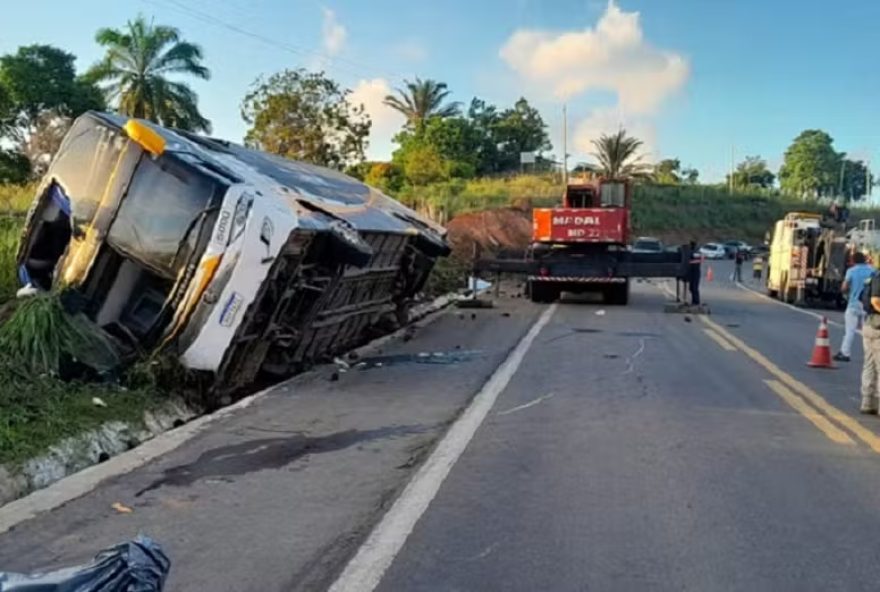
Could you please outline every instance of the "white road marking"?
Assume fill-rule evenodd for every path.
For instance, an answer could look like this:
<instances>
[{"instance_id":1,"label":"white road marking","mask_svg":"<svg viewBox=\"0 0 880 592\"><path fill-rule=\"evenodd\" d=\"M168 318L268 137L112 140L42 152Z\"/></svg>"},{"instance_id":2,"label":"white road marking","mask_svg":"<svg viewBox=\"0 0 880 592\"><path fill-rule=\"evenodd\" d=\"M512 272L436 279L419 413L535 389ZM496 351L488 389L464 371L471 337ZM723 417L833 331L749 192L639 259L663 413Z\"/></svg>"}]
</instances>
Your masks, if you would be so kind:
<instances>
[{"instance_id":1,"label":"white road marking","mask_svg":"<svg viewBox=\"0 0 880 592\"><path fill-rule=\"evenodd\" d=\"M810 316L818 320L822 319L824 315L812 311L797 307L791 304L783 302L759 291L749 287L744 284L737 282L736 284L738 288L752 293L772 302L786 307L797 312ZM841 328L846 328L842 324L829 319L828 324ZM861 331L857 329L857 333L861 334Z\"/></svg>"},{"instance_id":2,"label":"white road marking","mask_svg":"<svg viewBox=\"0 0 880 592\"><path fill-rule=\"evenodd\" d=\"M385 515L380 521L331 587L329 592L371 592L379 584L386 571L402 548L415 526L434 498L446 477L492 408L500 393L504 390L519 367L534 340L556 311L557 305L552 303L544 312L505 360L495 371L461 416L455 422Z\"/></svg>"},{"instance_id":3,"label":"white road marking","mask_svg":"<svg viewBox=\"0 0 880 592\"><path fill-rule=\"evenodd\" d=\"M497 413L496 415L501 416L513 413L529 408L555 396L555 393L550 393L540 397L522 405Z\"/></svg>"}]
</instances>

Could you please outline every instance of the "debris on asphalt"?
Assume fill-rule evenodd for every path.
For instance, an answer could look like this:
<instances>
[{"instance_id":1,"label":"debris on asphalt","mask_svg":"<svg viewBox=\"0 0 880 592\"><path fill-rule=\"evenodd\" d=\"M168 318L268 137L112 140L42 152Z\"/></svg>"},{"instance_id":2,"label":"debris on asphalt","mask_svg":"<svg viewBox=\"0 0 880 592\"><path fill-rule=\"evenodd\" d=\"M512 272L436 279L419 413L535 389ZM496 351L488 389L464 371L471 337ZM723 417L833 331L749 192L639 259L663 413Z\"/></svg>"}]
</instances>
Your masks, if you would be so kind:
<instances>
[{"instance_id":1,"label":"debris on asphalt","mask_svg":"<svg viewBox=\"0 0 880 592\"><path fill-rule=\"evenodd\" d=\"M692 322L692 320L690 316L685 316L684 319L684 321L688 323Z\"/></svg>"},{"instance_id":2,"label":"debris on asphalt","mask_svg":"<svg viewBox=\"0 0 880 592\"><path fill-rule=\"evenodd\" d=\"M611 353L607 353L609 354L604 354L604 356L603 357L607 359L616 359L620 357L619 354Z\"/></svg>"},{"instance_id":3,"label":"debris on asphalt","mask_svg":"<svg viewBox=\"0 0 880 592\"><path fill-rule=\"evenodd\" d=\"M346 370L350 368L350 364L344 360L338 357L337 357L333 359L333 361L338 367L342 369L346 369Z\"/></svg>"},{"instance_id":4,"label":"debris on asphalt","mask_svg":"<svg viewBox=\"0 0 880 592\"><path fill-rule=\"evenodd\" d=\"M24 574L0 571L0 590L6 592L162 592L172 563L159 545L146 536L139 536L134 540L100 552L89 564L44 573Z\"/></svg>"},{"instance_id":5,"label":"debris on asphalt","mask_svg":"<svg viewBox=\"0 0 880 592\"><path fill-rule=\"evenodd\" d=\"M604 309L600 309L595 312L595 315L599 316L603 316L607 313L606 312Z\"/></svg>"},{"instance_id":6,"label":"debris on asphalt","mask_svg":"<svg viewBox=\"0 0 880 592\"><path fill-rule=\"evenodd\" d=\"M338 381L340 377L340 375L338 372L334 372L330 375L329 380L332 382Z\"/></svg>"},{"instance_id":7,"label":"debris on asphalt","mask_svg":"<svg viewBox=\"0 0 880 592\"><path fill-rule=\"evenodd\" d=\"M110 507L117 512L123 514L128 514L133 513L133 509L119 502L114 502Z\"/></svg>"},{"instance_id":8,"label":"debris on asphalt","mask_svg":"<svg viewBox=\"0 0 880 592\"><path fill-rule=\"evenodd\" d=\"M482 351L474 350L461 350L459 345L455 350L442 352L420 352L416 354L398 354L368 357L364 358L362 365L358 364L357 369L364 371L376 368L381 368L404 364L450 365L469 361L481 355Z\"/></svg>"},{"instance_id":9,"label":"debris on asphalt","mask_svg":"<svg viewBox=\"0 0 880 592\"><path fill-rule=\"evenodd\" d=\"M477 316L476 313L472 313L471 316L471 320L475 320Z\"/></svg>"},{"instance_id":10,"label":"debris on asphalt","mask_svg":"<svg viewBox=\"0 0 880 592\"><path fill-rule=\"evenodd\" d=\"M510 317L511 315L511 313L509 312L503 312L502 315L504 317Z\"/></svg>"}]
</instances>

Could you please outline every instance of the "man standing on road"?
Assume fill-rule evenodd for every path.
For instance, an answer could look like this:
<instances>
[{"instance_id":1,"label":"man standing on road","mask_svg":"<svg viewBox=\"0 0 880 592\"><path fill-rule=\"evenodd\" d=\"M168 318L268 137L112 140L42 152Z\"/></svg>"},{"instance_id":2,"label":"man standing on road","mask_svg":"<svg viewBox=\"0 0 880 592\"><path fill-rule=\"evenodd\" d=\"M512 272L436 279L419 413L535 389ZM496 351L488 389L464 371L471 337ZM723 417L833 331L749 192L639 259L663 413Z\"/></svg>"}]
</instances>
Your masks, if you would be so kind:
<instances>
[{"instance_id":1,"label":"man standing on road","mask_svg":"<svg viewBox=\"0 0 880 592\"><path fill-rule=\"evenodd\" d=\"M700 297L699 286L701 278L701 267L702 257L697 250L697 246L695 241L690 241L690 247L689 276L688 278L692 305L700 305Z\"/></svg>"},{"instance_id":2,"label":"man standing on road","mask_svg":"<svg viewBox=\"0 0 880 592\"><path fill-rule=\"evenodd\" d=\"M880 274L874 274L871 278L869 285L862 288L869 291L862 299L867 316L865 320L862 332L863 336L864 360L861 381L861 397L860 412L866 414L876 414L878 410L878 395L880 395Z\"/></svg>"},{"instance_id":3,"label":"man standing on road","mask_svg":"<svg viewBox=\"0 0 880 592\"><path fill-rule=\"evenodd\" d=\"M844 281L841 287L842 292L847 295L848 299L845 314L845 332L840 350L833 358L838 361L848 362L851 358L851 350L856 331L862 323L866 312L862 302L861 296L867 282L875 273L875 269L866 263L866 259L863 253L857 251L853 257L854 265L847 270Z\"/></svg>"},{"instance_id":4,"label":"man standing on road","mask_svg":"<svg viewBox=\"0 0 880 592\"><path fill-rule=\"evenodd\" d=\"M743 249L737 248L734 256L735 260L734 279L735 282L740 283L742 282L742 266L744 262L745 258L745 253Z\"/></svg>"}]
</instances>

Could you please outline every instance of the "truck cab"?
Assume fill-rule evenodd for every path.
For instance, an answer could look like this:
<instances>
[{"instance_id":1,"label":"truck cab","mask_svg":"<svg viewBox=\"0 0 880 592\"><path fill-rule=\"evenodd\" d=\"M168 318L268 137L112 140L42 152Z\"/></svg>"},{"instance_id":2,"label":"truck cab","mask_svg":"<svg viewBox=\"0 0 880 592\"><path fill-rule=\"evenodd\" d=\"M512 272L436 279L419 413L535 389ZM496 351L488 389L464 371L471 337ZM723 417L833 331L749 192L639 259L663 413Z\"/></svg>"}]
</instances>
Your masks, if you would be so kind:
<instances>
[{"instance_id":1,"label":"truck cab","mask_svg":"<svg viewBox=\"0 0 880 592\"><path fill-rule=\"evenodd\" d=\"M806 272L808 264L806 244L811 231L819 231L821 216L813 213L791 212L775 223L768 262L767 288L768 294L787 302L793 302L798 288L806 279Z\"/></svg>"}]
</instances>

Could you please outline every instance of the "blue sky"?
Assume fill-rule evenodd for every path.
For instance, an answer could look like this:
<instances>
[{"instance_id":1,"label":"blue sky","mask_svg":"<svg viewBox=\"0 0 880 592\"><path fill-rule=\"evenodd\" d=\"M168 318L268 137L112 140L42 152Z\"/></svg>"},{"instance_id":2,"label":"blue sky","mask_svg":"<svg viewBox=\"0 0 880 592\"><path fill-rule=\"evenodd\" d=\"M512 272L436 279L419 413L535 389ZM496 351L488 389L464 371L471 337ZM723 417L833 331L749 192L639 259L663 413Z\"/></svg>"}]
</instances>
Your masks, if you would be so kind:
<instances>
[{"instance_id":1,"label":"blue sky","mask_svg":"<svg viewBox=\"0 0 880 592\"><path fill-rule=\"evenodd\" d=\"M588 160L589 138L622 124L646 140L651 158L678 157L684 164L696 166L707 181L723 179L733 150L737 159L758 153L777 169L786 146L804 128L821 128L833 135L837 149L880 165L880 76L877 71L875 31L880 19L880 1L860 0L837 3L796 0L618 0L614 6L599 0L499 0L424 2L389 0L329 0L325 2L289 0L47 0L6 6L0 28L0 53L8 52L25 43L51 43L76 54L82 70L101 56L93 35L100 26L121 26L138 12L181 29L186 38L203 46L213 79L195 83L203 112L213 122L216 135L239 141L246 130L239 113L240 101L255 78L288 67L323 67L364 101L376 121L370 156L387 158L392 148L389 138L400 122L380 105L385 91L416 75L448 82L456 100L466 102L475 95L505 107L523 95L540 108L550 128L555 154L561 155L561 104L568 103L571 162Z\"/></svg>"}]
</instances>

